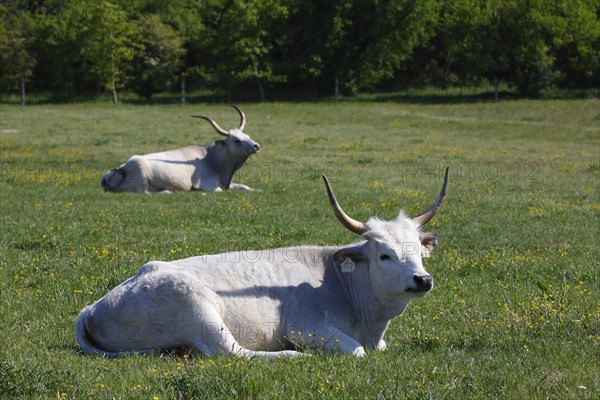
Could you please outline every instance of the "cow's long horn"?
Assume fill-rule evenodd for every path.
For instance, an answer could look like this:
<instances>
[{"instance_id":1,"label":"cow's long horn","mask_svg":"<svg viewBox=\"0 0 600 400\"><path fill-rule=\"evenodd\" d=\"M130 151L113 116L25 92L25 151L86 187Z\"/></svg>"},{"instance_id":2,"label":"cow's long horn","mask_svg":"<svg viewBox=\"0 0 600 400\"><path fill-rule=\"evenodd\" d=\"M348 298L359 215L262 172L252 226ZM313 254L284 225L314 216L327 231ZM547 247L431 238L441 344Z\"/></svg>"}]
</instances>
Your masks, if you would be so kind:
<instances>
[{"instance_id":1,"label":"cow's long horn","mask_svg":"<svg viewBox=\"0 0 600 400\"><path fill-rule=\"evenodd\" d=\"M223 129L213 120L212 119L205 116L195 115L191 115L191 117L203 119L209 122L217 132L218 133L224 136L229 136L229 132Z\"/></svg>"},{"instance_id":2,"label":"cow's long horn","mask_svg":"<svg viewBox=\"0 0 600 400\"><path fill-rule=\"evenodd\" d=\"M243 131L244 127L245 127L246 119L245 115L241 109L234 105L231 105L231 107L235 109L240 115L240 123L238 128L237 129L241 131Z\"/></svg>"},{"instance_id":3,"label":"cow's long horn","mask_svg":"<svg viewBox=\"0 0 600 400\"><path fill-rule=\"evenodd\" d=\"M327 191L330 203L332 207L334 213L337 218L342 224L346 228L352 232L361 235L367 231L367 228L365 223L355 220L348 216L342 209L337 201L332 189L326 176L322 175Z\"/></svg>"},{"instance_id":4,"label":"cow's long horn","mask_svg":"<svg viewBox=\"0 0 600 400\"><path fill-rule=\"evenodd\" d=\"M430 221L435 215L441 206L446 195L449 173L449 167L447 167L445 172L445 176L443 185L441 190L437 198L433 204L423 213L413 218L413 221L420 227L424 225Z\"/></svg>"}]
</instances>

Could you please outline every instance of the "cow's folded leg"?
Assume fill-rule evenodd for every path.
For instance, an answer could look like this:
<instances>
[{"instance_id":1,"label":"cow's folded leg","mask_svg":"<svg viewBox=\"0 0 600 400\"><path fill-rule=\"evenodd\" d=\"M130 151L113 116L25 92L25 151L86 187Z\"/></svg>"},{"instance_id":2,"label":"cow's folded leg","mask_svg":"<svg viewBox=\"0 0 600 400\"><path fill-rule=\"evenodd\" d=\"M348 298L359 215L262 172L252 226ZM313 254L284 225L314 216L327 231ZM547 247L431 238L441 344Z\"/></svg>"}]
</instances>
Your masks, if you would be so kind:
<instances>
[{"instance_id":1,"label":"cow's folded leg","mask_svg":"<svg viewBox=\"0 0 600 400\"><path fill-rule=\"evenodd\" d=\"M323 336L328 339L326 339L323 347L325 350L329 350L340 351L344 353L348 353L353 355L357 357L361 357L365 355L365 351L363 346L357 341L351 337L340 331L333 331L328 332Z\"/></svg>"},{"instance_id":2,"label":"cow's folded leg","mask_svg":"<svg viewBox=\"0 0 600 400\"><path fill-rule=\"evenodd\" d=\"M198 314L201 318L186 327L186 331L193 337L184 339L184 340L194 347L200 352L205 355L211 355L216 353L236 355L251 359L255 357L274 358L282 358L303 355L303 353L295 351L256 351L244 348L237 341L215 308L209 305L202 305L202 311Z\"/></svg>"}]
</instances>

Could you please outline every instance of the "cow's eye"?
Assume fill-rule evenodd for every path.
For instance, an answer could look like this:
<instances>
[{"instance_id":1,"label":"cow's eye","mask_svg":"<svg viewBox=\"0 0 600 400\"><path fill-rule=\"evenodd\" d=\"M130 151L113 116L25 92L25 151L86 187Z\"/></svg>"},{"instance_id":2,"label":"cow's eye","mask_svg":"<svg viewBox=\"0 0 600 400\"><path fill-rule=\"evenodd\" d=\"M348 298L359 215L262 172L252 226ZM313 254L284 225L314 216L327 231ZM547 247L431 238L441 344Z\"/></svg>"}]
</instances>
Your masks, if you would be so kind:
<instances>
[{"instance_id":1,"label":"cow's eye","mask_svg":"<svg viewBox=\"0 0 600 400\"><path fill-rule=\"evenodd\" d=\"M241 140L237 139L233 142L235 142L237 144L241 143Z\"/></svg>"},{"instance_id":2,"label":"cow's eye","mask_svg":"<svg viewBox=\"0 0 600 400\"><path fill-rule=\"evenodd\" d=\"M385 261L385 260L389 260L392 258L387 254L383 254L380 256L380 260Z\"/></svg>"}]
</instances>

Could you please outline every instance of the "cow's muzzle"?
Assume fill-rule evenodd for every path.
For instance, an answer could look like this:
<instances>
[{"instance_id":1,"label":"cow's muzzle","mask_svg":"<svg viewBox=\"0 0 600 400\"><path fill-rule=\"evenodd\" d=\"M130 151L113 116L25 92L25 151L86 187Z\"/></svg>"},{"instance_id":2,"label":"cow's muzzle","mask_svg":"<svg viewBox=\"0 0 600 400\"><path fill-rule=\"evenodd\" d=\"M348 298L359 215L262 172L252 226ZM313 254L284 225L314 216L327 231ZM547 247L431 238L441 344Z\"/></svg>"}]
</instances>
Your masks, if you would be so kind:
<instances>
[{"instance_id":1,"label":"cow's muzzle","mask_svg":"<svg viewBox=\"0 0 600 400\"><path fill-rule=\"evenodd\" d=\"M416 286L407 290L408 292L423 293L430 291L433 287L433 280L432 276L428 274L422 275L413 275L413 281Z\"/></svg>"}]
</instances>

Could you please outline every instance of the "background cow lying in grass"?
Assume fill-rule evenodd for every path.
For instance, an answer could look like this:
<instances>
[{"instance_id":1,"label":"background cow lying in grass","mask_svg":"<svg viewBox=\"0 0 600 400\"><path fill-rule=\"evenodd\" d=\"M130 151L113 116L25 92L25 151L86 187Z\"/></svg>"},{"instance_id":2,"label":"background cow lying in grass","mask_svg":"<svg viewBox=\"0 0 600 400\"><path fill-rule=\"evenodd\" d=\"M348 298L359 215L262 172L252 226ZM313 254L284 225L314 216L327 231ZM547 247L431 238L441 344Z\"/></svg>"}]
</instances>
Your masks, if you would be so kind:
<instances>
[{"instance_id":1,"label":"background cow lying in grass","mask_svg":"<svg viewBox=\"0 0 600 400\"><path fill-rule=\"evenodd\" d=\"M101 180L101 184L107 191L150 193L170 191L187 191L191 190L218 191L228 189L253 190L245 185L232 183L233 174L244 164L248 157L260 150L260 145L243 132L246 120L244 113L238 108L233 106L240 115L240 123L238 128L227 131L219 127L216 122L205 116L191 116L204 119L210 123L217 132L227 138L217 141L211 145L196 145L168 151L143 155L134 155L125 163L106 174Z\"/></svg>"},{"instance_id":2,"label":"background cow lying in grass","mask_svg":"<svg viewBox=\"0 0 600 400\"><path fill-rule=\"evenodd\" d=\"M402 212L392 222L373 218L364 223L348 217L340 207L328 182L324 177L331 205L338 220L349 230L362 236L362 241L342 247L305 246L256 251L237 252L195 257L169 262L154 261L143 266L139 273L115 288L94 304L83 309L76 321L75 335L84 353L116 356L189 346L204 354L227 353L249 357L262 356L270 358L299 355L304 346L320 347L326 350L339 350L359 357L365 355L365 347L381 350L385 348L384 335L391 319L403 313L411 298L424 295L434 287L432 277L424 270L421 257L424 251L428 252L439 242L434 234L421 232L420 228L434 216L445 197L448 180L448 169L439 197L425 213L411 219Z\"/></svg>"}]
</instances>

